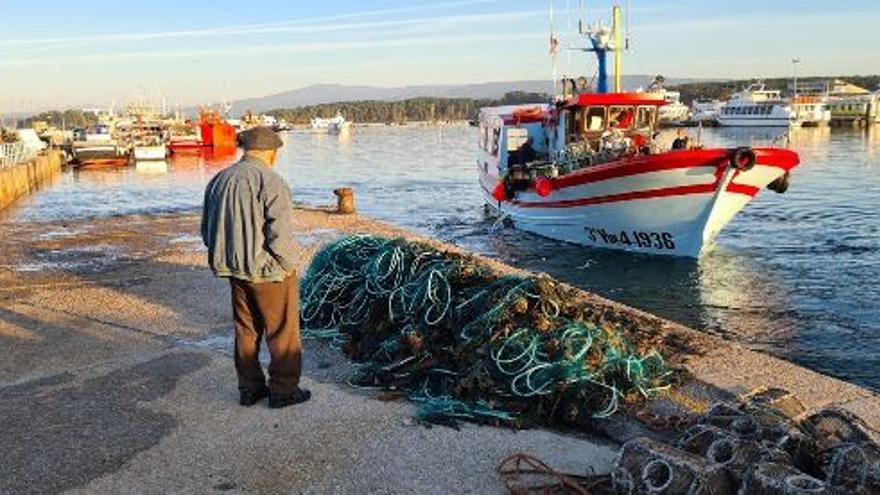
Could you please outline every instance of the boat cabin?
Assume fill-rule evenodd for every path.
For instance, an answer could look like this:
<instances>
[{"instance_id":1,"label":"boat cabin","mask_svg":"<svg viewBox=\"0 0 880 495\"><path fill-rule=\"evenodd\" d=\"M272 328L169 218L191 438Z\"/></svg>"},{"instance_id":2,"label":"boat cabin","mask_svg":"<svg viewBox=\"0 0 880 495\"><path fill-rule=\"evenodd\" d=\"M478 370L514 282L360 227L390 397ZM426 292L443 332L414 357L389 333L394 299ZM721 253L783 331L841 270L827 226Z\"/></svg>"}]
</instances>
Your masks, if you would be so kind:
<instances>
[{"instance_id":1,"label":"boat cabin","mask_svg":"<svg viewBox=\"0 0 880 495\"><path fill-rule=\"evenodd\" d=\"M650 142L658 123L658 108L668 102L663 99L649 93L589 93L579 95L567 101L561 111L565 125L565 146L577 143L586 143L592 151L600 151L603 146L603 138L607 138L609 134L616 134L622 138L634 139L642 144Z\"/></svg>"},{"instance_id":2,"label":"boat cabin","mask_svg":"<svg viewBox=\"0 0 880 495\"><path fill-rule=\"evenodd\" d=\"M646 153L657 128L659 108L667 103L664 99L649 93L586 93L561 101L556 104L520 105L485 108L481 111L479 145L482 156L481 162L485 168L498 168L503 175L510 166L539 161L556 162L562 157L575 153L580 155L604 153L602 161L626 154Z\"/></svg>"}]
</instances>

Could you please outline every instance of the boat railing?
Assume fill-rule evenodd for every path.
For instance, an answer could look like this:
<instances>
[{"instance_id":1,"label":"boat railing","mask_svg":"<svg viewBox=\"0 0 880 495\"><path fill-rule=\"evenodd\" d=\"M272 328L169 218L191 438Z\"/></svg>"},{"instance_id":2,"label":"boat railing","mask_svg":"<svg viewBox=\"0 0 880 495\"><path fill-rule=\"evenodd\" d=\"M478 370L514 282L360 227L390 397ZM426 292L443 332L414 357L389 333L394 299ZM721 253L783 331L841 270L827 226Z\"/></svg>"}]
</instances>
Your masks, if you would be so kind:
<instances>
[{"instance_id":1,"label":"boat railing","mask_svg":"<svg viewBox=\"0 0 880 495\"><path fill-rule=\"evenodd\" d=\"M22 141L0 144L0 170L5 169L34 158L37 154L38 150L28 146Z\"/></svg>"}]
</instances>

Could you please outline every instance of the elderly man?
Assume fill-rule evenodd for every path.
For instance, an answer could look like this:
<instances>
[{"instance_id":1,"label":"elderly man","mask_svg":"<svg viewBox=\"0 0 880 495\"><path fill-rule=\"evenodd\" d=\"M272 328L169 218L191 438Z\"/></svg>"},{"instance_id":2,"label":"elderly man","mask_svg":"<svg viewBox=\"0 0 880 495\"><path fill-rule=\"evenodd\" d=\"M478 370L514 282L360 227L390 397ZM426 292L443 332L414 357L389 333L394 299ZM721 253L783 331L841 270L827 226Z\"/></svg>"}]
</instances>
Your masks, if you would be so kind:
<instances>
[{"instance_id":1,"label":"elderly man","mask_svg":"<svg viewBox=\"0 0 880 495\"><path fill-rule=\"evenodd\" d=\"M310 398L310 391L299 388L302 365L299 314L298 278L295 269L291 193L285 181L273 170L277 151L283 144L279 137L267 127L257 127L242 133L239 140L246 153L239 162L217 174L206 187L201 229L203 240L208 250L208 262L215 275L230 279L235 332L235 367L237 371L241 405L250 406L268 395L270 408L279 408L303 402ZM271 355L268 386L259 361L259 347L264 336Z\"/></svg>"}]
</instances>

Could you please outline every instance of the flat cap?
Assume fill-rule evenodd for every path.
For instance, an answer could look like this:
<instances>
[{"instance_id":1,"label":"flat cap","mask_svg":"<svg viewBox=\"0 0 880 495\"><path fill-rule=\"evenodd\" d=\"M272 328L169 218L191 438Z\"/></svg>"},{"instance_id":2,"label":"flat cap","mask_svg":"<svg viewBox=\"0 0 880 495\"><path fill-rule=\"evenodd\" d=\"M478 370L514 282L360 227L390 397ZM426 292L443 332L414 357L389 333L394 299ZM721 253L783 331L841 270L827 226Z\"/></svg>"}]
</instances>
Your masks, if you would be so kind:
<instances>
[{"instance_id":1,"label":"flat cap","mask_svg":"<svg viewBox=\"0 0 880 495\"><path fill-rule=\"evenodd\" d=\"M274 131L267 127L255 127L240 133L238 138L241 147L245 150L273 150L283 146L283 142Z\"/></svg>"}]
</instances>

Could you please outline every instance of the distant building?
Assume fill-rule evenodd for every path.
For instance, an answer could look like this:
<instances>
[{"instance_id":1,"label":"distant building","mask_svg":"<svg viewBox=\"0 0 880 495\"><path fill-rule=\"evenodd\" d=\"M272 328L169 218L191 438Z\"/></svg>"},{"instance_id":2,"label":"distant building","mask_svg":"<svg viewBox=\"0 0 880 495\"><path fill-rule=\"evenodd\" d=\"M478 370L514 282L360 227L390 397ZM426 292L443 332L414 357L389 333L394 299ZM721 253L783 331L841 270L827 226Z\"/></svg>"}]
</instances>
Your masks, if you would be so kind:
<instances>
[{"instance_id":1,"label":"distant building","mask_svg":"<svg viewBox=\"0 0 880 495\"><path fill-rule=\"evenodd\" d=\"M840 79L835 79L831 80L799 80L797 83L797 93L801 95L823 95L827 94L833 96L853 96L870 94L870 91ZM788 83L788 90L794 93L794 82Z\"/></svg>"}]
</instances>

